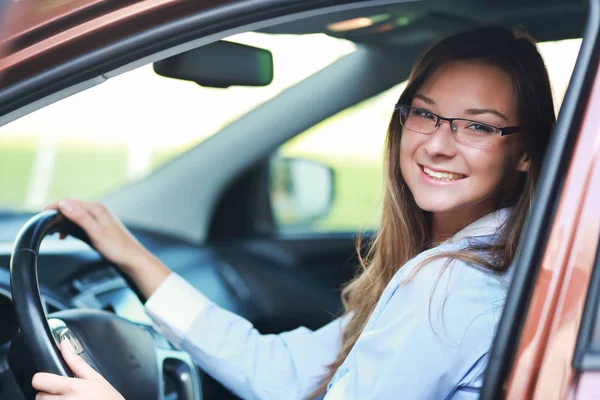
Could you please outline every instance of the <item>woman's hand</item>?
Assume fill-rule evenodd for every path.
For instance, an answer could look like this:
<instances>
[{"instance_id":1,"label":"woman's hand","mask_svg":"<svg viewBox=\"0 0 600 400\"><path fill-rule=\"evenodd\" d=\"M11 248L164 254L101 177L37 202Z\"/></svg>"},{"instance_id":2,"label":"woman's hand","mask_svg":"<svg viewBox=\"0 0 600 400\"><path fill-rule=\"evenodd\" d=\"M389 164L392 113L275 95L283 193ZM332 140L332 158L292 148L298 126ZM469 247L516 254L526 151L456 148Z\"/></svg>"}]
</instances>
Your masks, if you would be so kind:
<instances>
[{"instance_id":1,"label":"woman's hand","mask_svg":"<svg viewBox=\"0 0 600 400\"><path fill-rule=\"evenodd\" d=\"M89 237L92 246L105 258L116 265L133 280L138 288L146 298L149 298L152 294L169 275L171 271L157 258L152 255L127 229L116 216L100 203L93 203L70 199L64 199L46 206L46 210L54 209L60 211L63 215L83 229Z\"/></svg>"},{"instance_id":2,"label":"woman's hand","mask_svg":"<svg viewBox=\"0 0 600 400\"><path fill-rule=\"evenodd\" d=\"M61 352L66 363L77 378L69 378L47 373L39 373L35 374L32 380L32 384L33 388L39 391L35 399L42 400L125 400L107 380L90 366L79 356L74 353L67 342L63 341L61 344Z\"/></svg>"},{"instance_id":3,"label":"woman's hand","mask_svg":"<svg viewBox=\"0 0 600 400\"><path fill-rule=\"evenodd\" d=\"M94 203L70 199L64 199L46 206L45 210L54 209L59 210L63 215L82 228L88 235L92 245L103 257L127 271L135 266L136 261L144 258L148 252L127 229L116 216L101 203Z\"/></svg>"}]
</instances>

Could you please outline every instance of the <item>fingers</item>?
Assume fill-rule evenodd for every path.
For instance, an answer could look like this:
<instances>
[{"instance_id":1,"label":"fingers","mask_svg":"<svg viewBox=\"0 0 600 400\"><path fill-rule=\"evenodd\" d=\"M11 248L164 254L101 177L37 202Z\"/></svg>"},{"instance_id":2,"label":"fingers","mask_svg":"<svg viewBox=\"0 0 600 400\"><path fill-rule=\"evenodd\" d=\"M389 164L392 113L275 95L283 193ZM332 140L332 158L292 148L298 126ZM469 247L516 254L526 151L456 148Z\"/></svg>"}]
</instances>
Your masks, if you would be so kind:
<instances>
[{"instance_id":1,"label":"fingers","mask_svg":"<svg viewBox=\"0 0 600 400\"><path fill-rule=\"evenodd\" d=\"M63 398L59 395L57 395L46 393L41 392L36 395L35 400L60 400Z\"/></svg>"},{"instance_id":2,"label":"fingers","mask_svg":"<svg viewBox=\"0 0 600 400\"><path fill-rule=\"evenodd\" d=\"M43 210L57 210L84 229L90 236L94 234L94 230L95 224L106 226L108 222L108 218L109 212L103 204L96 202L95 203L70 199L61 199L61 200L48 204ZM67 235L63 233L60 233L60 238L64 239Z\"/></svg>"},{"instance_id":3,"label":"fingers","mask_svg":"<svg viewBox=\"0 0 600 400\"><path fill-rule=\"evenodd\" d=\"M38 391L47 393L53 395L57 395L67 393L72 390L74 384L75 379L56 375L47 373L36 373L32 380L32 387Z\"/></svg>"},{"instance_id":4,"label":"fingers","mask_svg":"<svg viewBox=\"0 0 600 400\"><path fill-rule=\"evenodd\" d=\"M44 209L45 210L58 210L59 208L59 202L57 201L52 203L51 203L45 206Z\"/></svg>"},{"instance_id":5,"label":"fingers","mask_svg":"<svg viewBox=\"0 0 600 400\"><path fill-rule=\"evenodd\" d=\"M78 378L87 379L95 381L104 381L105 379L79 356L74 353L66 340L61 341L61 351L64 359L67 364L71 370Z\"/></svg>"},{"instance_id":6,"label":"fingers","mask_svg":"<svg viewBox=\"0 0 600 400\"><path fill-rule=\"evenodd\" d=\"M32 387L41 393L36 396L36 400L47 400L64 399L64 395L71 395L79 393L89 392L89 381L106 382L106 380L80 357L73 352L68 342L63 340L60 347L65 361L77 378L72 378L46 373L39 373L35 374L32 380Z\"/></svg>"},{"instance_id":7,"label":"fingers","mask_svg":"<svg viewBox=\"0 0 600 400\"><path fill-rule=\"evenodd\" d=\"M108 218L109 214L107 209L102 203L98 202L80 202L81 206L87 210L101 225L106 225Z\"/></svg>"},{"instance_id":8,"label":"fingers","mask_svg":"<svg viewBox=\"0 0 600 400\"><path fill-rule=\"evenodd\" d=\"M61 213L78 225L92 238L97 234L98 228L98 223L95 217L90 213L85 205L85 202L81 202L76 200L66 199L58 201L58 206Z\"/></svg>"},{"instance_id":9,"label":"fingers","mask_svg":"<svg viewBox=\"0 0 600 400\"><path fill-rule=\"evenodd\" d=\"M51 210L59 210L59 201L57 201L47 205L44 207L44 211ZM64 239L68 236L67 235L63 233L59 233L59 237L60 239Z\"/></svg>"}]
</instances>

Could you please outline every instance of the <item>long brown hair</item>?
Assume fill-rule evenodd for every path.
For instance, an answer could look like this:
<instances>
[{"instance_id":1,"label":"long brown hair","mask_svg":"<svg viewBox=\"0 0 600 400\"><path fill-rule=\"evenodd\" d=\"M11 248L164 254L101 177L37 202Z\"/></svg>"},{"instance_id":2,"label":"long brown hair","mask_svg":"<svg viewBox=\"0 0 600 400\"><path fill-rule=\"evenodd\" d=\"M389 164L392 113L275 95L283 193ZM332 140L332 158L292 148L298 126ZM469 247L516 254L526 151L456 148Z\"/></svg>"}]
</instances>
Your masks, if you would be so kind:
<instances>
[{"instance_id":1,"label":"long brown hair","mask_svg":"<svg viewBox=\"0 0 600 400\"><path fill-rule=\"evenodd\" d=\"M542 160L555 119L551 89L547 71L533 39L523 33L500 27L481 27L444 38L429 48L413 68L406 87L399 99L400 104L410 104L417 91L430 76L442 65L451 61L468 60L484 62L500 67L511 76L515 92L520 123L529 161L528 173L523 173L517 186L505 197L496 204L497 209L510 206L511 212L498 239L494 243L481 247L468 247L460 251L435 256L457 259L497 272L503 272L508 268L514 256L525 219L531 204ZM341 349L337 358L329 367L329 371L311 397L316 397L324 392L329 381L346 358L365 326L383 291L397 271L413 257L433 245L429 214L418 207L401 173L399 155L401 132L397 110L392 116L387 135L385 147L385 185L383 199L383 213L380 227L374 238L364 245L361 237L356 244L360 265L359 274L342 290L342 300L346 314L353 313L343 332ZM367 251L363 256L363 246ZM482 251L489 256L482 256Z\"/></svg>"}]
</instances>

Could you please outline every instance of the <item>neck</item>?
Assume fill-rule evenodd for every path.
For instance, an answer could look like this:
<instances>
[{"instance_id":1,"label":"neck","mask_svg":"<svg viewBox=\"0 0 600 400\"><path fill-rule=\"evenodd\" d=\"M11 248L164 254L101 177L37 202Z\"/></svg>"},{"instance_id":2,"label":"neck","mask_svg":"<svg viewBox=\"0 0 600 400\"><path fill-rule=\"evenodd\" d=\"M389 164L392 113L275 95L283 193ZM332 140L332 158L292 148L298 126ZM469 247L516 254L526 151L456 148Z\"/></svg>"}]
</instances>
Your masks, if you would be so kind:
<instances>
[{"instance_id":1,"label":"neck","mask_svg":"<svg viewBox=\"0 0 600 400\"><path fill-rule=\"evenodd\" d=\"M493 211L493 209L478 209L472 209L446 211L442 212L431 212L432 241L434 243L440 243L446 240L468 225L482 217Z\"/></svg>"}]
</instances>

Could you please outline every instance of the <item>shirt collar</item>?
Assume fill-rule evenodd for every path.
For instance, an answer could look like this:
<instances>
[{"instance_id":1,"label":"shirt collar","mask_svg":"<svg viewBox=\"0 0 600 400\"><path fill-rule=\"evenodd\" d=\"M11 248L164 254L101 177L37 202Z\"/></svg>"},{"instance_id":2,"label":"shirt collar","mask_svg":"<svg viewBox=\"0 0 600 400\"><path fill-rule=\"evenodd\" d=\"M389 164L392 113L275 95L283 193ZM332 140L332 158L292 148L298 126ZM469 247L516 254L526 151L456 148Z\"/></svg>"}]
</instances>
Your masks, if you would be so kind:
<instances>
[{"instance_id":1,"label":"shirt collar","mask_svg":"<svg viewBox=\"0 0 600 400\"><path fill-rule=\"evenodd\" d=\"M449 238L447 242L456 243L469 237L480 236L487 236L497 234L508 218L513 208L507 207L492 212L478 219L465 227Z\"/></svg>"}]
</instances>

